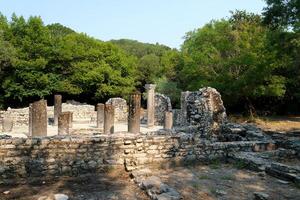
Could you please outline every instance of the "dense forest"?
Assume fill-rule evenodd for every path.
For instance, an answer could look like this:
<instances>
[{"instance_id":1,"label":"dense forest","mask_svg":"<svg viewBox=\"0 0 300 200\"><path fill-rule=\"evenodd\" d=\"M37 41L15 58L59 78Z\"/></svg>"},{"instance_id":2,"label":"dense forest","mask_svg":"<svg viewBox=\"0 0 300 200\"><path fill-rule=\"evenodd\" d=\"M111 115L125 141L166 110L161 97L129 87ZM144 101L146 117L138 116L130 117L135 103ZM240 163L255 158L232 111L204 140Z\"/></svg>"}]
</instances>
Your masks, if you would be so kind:
<instances>
[{"instance_id":1,"label":"dense forest","mask_svg":"<svg viewBox=\"0 0 300 200\"><path fill-rule=\"evenodd\" d=\"M0 108L26 106L32 101L39 98L45 98L51 101L53 93L61 93L67 98L90 103L103 102L110 97L121 96L126 98L128 94L136 90L143 91L144 83L156 83L158 91L170 96L175 106L179 106L180 92L187 90L197 90L202 87L209 86L214 87L221 92L225 104L229 112L241 112L249 114L280 114L299 113L300 107L300 0L266 0L267 5L261 15L239 11L231 12L230 16L226 18L212 21L200 28L191 31L186 34L180 49L175 49L159 44L148 44L126 39L116 40L105 42L75 31L60 24L45 25L40 17L33 16L28 19L14 15L10 19L0 14Z\"/></svg>"}]
</instances>

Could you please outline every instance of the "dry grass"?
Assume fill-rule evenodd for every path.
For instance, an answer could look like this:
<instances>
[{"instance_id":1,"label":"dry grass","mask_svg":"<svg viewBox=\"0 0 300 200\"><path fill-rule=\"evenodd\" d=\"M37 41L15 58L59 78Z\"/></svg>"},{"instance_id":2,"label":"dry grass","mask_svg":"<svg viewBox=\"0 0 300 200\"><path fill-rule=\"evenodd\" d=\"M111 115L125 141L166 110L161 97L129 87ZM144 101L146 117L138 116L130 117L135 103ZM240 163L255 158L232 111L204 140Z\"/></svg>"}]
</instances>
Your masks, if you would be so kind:
<instances>
[{"instance_id":1,"label":"dry grass","mask_svg":"<svg viewBox=\"0 0 300 200\"><path fill-rule=\"evenodd\" d=\"M240 115L230 115L229 118L230 121L240 123L253 123L264 130L281 131L300 131L300 116L277 116L261 117L257 117L250 119L249 117L245 117Z\"/></svg>"}]
</instances>

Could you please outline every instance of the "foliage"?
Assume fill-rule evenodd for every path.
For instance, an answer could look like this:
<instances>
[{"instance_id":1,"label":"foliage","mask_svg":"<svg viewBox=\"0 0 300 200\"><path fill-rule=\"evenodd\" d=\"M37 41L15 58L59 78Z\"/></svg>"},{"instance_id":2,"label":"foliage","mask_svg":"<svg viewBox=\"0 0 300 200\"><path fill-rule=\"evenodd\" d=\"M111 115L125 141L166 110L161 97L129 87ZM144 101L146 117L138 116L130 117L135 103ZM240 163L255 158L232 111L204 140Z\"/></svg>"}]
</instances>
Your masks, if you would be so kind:
<instances>
[{"instance_id":1,"label":"foliage","mask_svg":"<svg viewBox=\"0 0 300 200\"><path fill-rule=\"evenodd\" d=\"M178 87L177 82L168 80L166 77L162 77L155 81L157 85L156 91L159 93L164 94L165 94L170 97L172 103L172 107L174 108L176 107L180 108L180 101L181 91Z\"/></svg>"},{"instance_id":2,"label":"foliage","mask_svg":"<svg viewBox=\"0 0 300 200\"><path fill-rule=\"evenodd\" d=\"M246 13L241 11L236 11L229 20L225 20L213 21L201 28L187 34L182 50L189 58L185 63L185 65L181 73L185 80L183 83L187 89L194 90L204 86L211 86L216 88L223 93L223 96L227 104L234 104L239 101L247 101L249 107L251 104L251 100L262 97L282 97L285 93L285 77L273 73L279 66L280 62L276 57L276 50L270 48L269 39L271 33L267 28L261 25L261 18L256 15Z\"/></svg>"},{"instance_id":3,"label":"foliage","mask_svg":"<svg viewBox=\"0 0 300 200\"><path fill-rule=\"evenodd\" d=\"M130 55L133 55L140 59L141 58L144 56L151 54L153 54L159 57L161 57L165 51L171 50L170 49L170 48L164 45L156 44L152 44L139 42L135 40L123 39L119 39L121 40L111 40L112 43L115 44L121 48Z\"/></svg>"},{"instance_id":4,"label":"foliage","mask_svg":"<svg viewBox=\"0 0 300 200\"><path fill-rule=\"evenodd\" d=\"M300 1L298 0L265 0L267 4L267 6L264 10L264 20L265 24L270 25L274 28L292 28L296 31L300 31Z\"/></svg>"},{"instance_id":5,"label":"foliage","mask_svg":"<svg viewBox=\"0 0 300 200\"><path fill-rule=\"evenodd\" d=\"M94 102L113 96L124 96L134 90L136 79L136 64L135 59L130 56L126 56L122 50L109 42L104 42L91 38L84 34L79 34L70 29L59 24L54 24L45 26L40 17L30 17L27 21L22 17L18 17L13 14L11 21L6 20L2 15L0 18L0 72L2 89L1 90L1 99L3 103L13 101L26 103L26 102L36 98L43 98L58 92L79 97L84 96Z\"/></svg>"},{"instance_id":6,"label":"foliage","mask_svg":"<svg viewBox=\"0 0 300 200\"><path fill-rule=\"evenodd\" d=\"M300 111L300 63L299 0L266 0L267 5L261 16L243 11L232 12L230 18L211 21L202 27L186 34L180 50L170 48L164 45L143 43L133 40L123 39L104 42L77 32L58 23L45 25L40 17L31 17L27 19L13 15L10 20L0 14L0 107L16 105L22 106L37 98L50 98L55 93L61 93L65 96L90 103L103 101L112 96L126 96L131 92L138 89L143 93L145 83L157 83L157 91L168 95L172 100L173 107L179 107L180 101L180 92L186 90L197 90L202 87L211 86L220 91L228 111L235 110L241 111L246 108L252 115L256 108L265 110L269 113Z\"/></svg>"}]
</instances>

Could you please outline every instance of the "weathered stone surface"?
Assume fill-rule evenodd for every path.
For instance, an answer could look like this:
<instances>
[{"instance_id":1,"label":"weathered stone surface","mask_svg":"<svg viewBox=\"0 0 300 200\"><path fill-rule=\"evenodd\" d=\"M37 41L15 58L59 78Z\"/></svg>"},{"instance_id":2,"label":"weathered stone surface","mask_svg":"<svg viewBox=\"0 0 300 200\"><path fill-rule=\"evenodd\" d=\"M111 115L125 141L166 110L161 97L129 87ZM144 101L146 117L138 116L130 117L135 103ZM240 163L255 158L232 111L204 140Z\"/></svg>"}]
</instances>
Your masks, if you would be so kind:
<instances>
[{"instance_id":1,"label":"weathered stone surface","mask_svg":"<svg viewBox=\"0 0 300 200\"><path fill-rule=\"evenodd\" d=\"M155 124L158 125L163 125L164 123L165 116L165 112L171 112L172 110L171 102L170 98L162 94L156 93L155 94L155 98L154 96L155 102Z\"/></svg>"},{"instance_id":2,"label":"weathered stone surface","mask_svg":"<svg viewBox=\"0 0 300 200\"><path fill-rule=\"evenodd\" d=\"M103 128L104 118L104 104L100 103L98 103L96 108L97 112L97 128Z\"/></svg>"},{"instance_id":3,"label":"weathered stone surface","mask_svg":"<svg viewBox=\"0 0 300 200\"><path fill-rule=\"evenodd\" d=\"M62 111L62 96L60 95L54 95L54 125L58 125L58 118L60 114Z\"/></svg>"},{"instance_id":4,"label":"weathered stone surface","mask_svg":"<svg viewBox=\"0 0 300 200\"><path fill-rule=\"evenodd\" d=\"M63 194L55 194L54 196L54 200L68 200L69 198L67 195Z\"/></svg>"},{"instance_id":5,"label":"weathered stone surface","mask_svg":"<svg viewBox=\"0 0 300 200\"><path fill-rule=\"evenodd\" d=\"M255 192L254 195L254 200L268 200L269 199L269 195L265 193L261 192Z\"/></svg>"},{"instance_id":6,"label":"weathered stone surface","mask_svg":"<svg viewBox=\"0 0 300 200\"><path fill-rule=\"evenodd\" d=\"M146 83L145 88L147 92L147 126L149 127L153 127L155 123L155 89L156 85L152 84L147 84Z\"/></svg>"},{"instance_id":7,"label":"weathered stone surface","mask_svg":"<svg viewBox=\"0 0 300 200\"><path fill-rule=\"evenodd\" d=\"M187 123L191 125L200 125L200 135L208 137L214 135L219 134L220 130L220 125L226 122L227 118L225 108L222 101L221 96L214 88L206 87L207 88L202 88L198 91L194 92L189 92L186 98L185 97L186 103L186 110L187 114L186 119Z\"/></svg>"},{"instance_id":8,"label":"weathered stone surface","mask_svg":"<svg viewBox=\"0 0 300 200\"><path fill-rule=\"evenodd\" d=\"M73 126L73 112L69 112L71 111L67 112L69 113L69 128L72 128Z\"/></svg>"},{"instance_id":9,"label":"weathered stone surface","mask_svg":"<svg viewBox=\"0 0 300 200\"><path fill-rule=\"evenodd\" d=\"M141 95L140 93L136 93L131 95L130 94L129 105L128 124L128 132L133 133L139 133L140 131L140 115L141 99Z\"/></svg>"},{"instance_id":10,"label":"weathered stone surface","mask_svg":"<svg viewBox=\"0 0 300 200\"><path fill-rule=\"evenodd\" d=\"M100 136L88 136L90 137L63 135L53 137L31 138L24 139L20 138L0 137L0 181L9 178L17 178L31 176L42 176L46 174L53 176L82 174L106 170L104 168L115 166L125 166L127 170L132 170L140 168L147 164L165 162L179 162L183 164L187 161L205 161L216 158L222 158L240 151L252 151L253 145L267 145L269 142L228 142L224 143L220 142L212 142L204 140L196 140L193 134L163 135L156 134L150 135L144 135L128 136L111 134Z\"/></svg>"},{"instance_id":11,"label":"weathered stone surface","mask_svg":"<svg viewBox=\"0 0 300 200\"><path fill-rule=\"evenodd\" d=\"M104 134L110 134L114 133L114 109L113 105L109 104L105 104L104 109Z\"/></svg>"},{"instance_id":12,"label":"weathered stone surface","mask_svg":"<svg viewBox=\"0 0 300 200\"><path fill-rule=\"evenodd\" d=\"M246 124L228 123L224 123L220 126L221 128L221 133L218 137L220 141L225 141L223 142L230 141L246 141L265 140L270 140L271 138L267 135L260 129L254 125L250 124Z\"/></svg>"},{"instance_id":13,"label":"weathered stone surface","mask_svg":"<svg viewBox=\"0 0 300 200\"><path fill-rule=\"evenodd\" d=\"M2 132L11 132L13 128L13 119L6 117L5 116L2 120Z\"/></svg>"},{"instance_id":14,"label":"weathered stone surface","mask_svg":"<svg viewBox=\"0 0 300 200\"><path fill-rule=\"evenodd\" d=\"M177 200L181 199L181 195L173 188L166 184L162 182L160 178L156 176L153 176L151 171L147 168L139 170L137 170L131 173L132 178L133 178L135 183L142 189L146 191L147 195L152 199L161 200Z\"/></svg>"},{"instance_id":15,"label":"weathered stone surface","mask_svg":"<svg viewBox=\"0 0 300 200\"><path fill-rule=\"evenodd\" d=\"M173 126L175 127L179 126L183 126L182 119L182 110L180 109L172 109L173 115Z\"/></svg>"},{"instance_id":16,"label":"weathered stone surface","mask_svg":"<svg viewBox=\"0 0 300 200\"><path fill-rule=\"evenodd\" d=\"M121 98L111 98L105 103L108 104L112 104L114 106L115 110L115 116L114 118L115 122L127 122L128 113L128 109L126 100Z\"/></svg>"},{"instance_id":17,"label":"weathered stone surface","mask_svg":"<svg viewBox=\"0 0 300 200\"><path fill-rule=\"evenodd\" d=\"M172 129L173 125L173 113L169 111L167 111L165 112L164 121L164 129L168 130Z\"/></svg>"},{"instance_id":18,"label":"weathered stone surface","mask_svg":"<svg viewBox=\"0 0 300 200\"><path fill-rule=\"evenodd\" d=\"M29 122L32 124L28 127L31 127L31 131L32 137L41 136L47 136L47 125L48 121L47 114L47 101L45 100L40 100L33 103L32 104L31 112L30 117L31 117Z\"/></svg>"},{"instance_id":19,"label":"weathered stone surface","mask_svg":"<svg viewBox=\"0 0 300 200\"><path fill-rule=\"evenodd\" d=\"M71 113L69 112L63 112L59 114L58 119L58 135L68 135L69 133L69 132L70 124L69 126L71 115L70 117Z\"/></svg>"},{"instance_id":20,"label":"weathered stone surface","mask_svg":"<svg viewBox=\"0 0 300 200\"><path fill-rule=\"evenodd\" d=\"M187 91L183 92L181 92L181 110L180 125L186 125L188 124L187 117L188 116L187 109L187 98L191 92Z\"/></svg>"}]
</instances>

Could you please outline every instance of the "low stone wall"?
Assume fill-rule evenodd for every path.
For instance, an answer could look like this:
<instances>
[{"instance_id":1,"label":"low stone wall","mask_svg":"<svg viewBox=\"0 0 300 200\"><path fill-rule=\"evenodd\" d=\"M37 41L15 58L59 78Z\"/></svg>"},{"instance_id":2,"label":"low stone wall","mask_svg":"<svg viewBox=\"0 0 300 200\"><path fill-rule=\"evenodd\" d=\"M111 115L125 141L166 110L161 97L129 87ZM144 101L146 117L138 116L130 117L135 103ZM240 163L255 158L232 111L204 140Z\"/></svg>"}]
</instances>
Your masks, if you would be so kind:
<instances>
[{"instance_id":1,"label":"low stone wall","mask_svg":"<svg viewBox=\"0 0 300 200\"><path fill-rule=\"evenodd\" d=\"M266 146L269 142L244 142L212 143L198 139L188 134L172 135L168 132L167 135L159 135L163 132L156 132L151 135L138 135L116 133L110 136L76 137L72 136L35 138L30 139L20 138L0 139L0 183L16 178L69 175L70 176L87 173L104 171L114 166L124 166L128 170L132 170L153 163L172 162L170 161L182 162L194 160L205 160L217 157L224 157L232 152L241 151L252 151L257 146Z\"/></svg>"}]
</instances>

